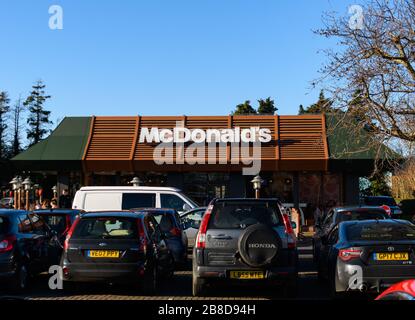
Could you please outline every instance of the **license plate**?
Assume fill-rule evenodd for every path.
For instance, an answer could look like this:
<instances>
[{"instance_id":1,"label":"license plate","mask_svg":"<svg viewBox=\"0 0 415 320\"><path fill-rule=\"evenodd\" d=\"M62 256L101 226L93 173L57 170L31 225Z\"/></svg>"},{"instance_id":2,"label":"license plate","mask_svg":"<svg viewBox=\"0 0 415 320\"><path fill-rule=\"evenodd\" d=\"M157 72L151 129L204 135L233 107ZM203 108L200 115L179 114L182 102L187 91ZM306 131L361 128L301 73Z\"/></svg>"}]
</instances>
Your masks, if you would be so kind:
<instances>
[{"instance_id":1,"label":"license plate","mask_svg":"<svg viewBox=\"0 0 415 320\"><path fill-rule=\"evenodd\" d=\"M111 250L89 250L88 253L88 257L93 258L119 258L119 251Z\"/></svg>"},{"instance_id":2,"label":"license plate","mask_svg":"<svg viewBox=\"0 0 415 320\"><path fill-rule=\"evenodd\" d=\"M407 253L401 253L395 252L393 253L374 253L374 260L381 261L405 261L409 260L409 254Z\"/></svg>"},{"instance_id":3,"label":"license plate","mask_svg":"<svg viewBox=\"0 0 415 320\"><path fill-rule=\"evenodd\" d=\"M231 271L230 274L230 278L235 279L264 279L265 277L264 272L260 271Z\"/></svg>"}]
</instances>

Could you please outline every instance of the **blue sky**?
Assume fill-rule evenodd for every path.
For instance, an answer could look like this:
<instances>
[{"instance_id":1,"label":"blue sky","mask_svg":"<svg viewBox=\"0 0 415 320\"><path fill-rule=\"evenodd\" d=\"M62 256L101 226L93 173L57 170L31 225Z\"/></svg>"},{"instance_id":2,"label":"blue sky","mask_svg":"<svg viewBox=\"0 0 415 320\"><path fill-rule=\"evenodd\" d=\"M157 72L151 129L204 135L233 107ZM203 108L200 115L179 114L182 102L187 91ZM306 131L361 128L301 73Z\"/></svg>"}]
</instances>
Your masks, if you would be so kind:
<instances>
[{"instance_id":1,"label":"blue sky","mask_svg":"<svg viewBox=\"0 0 415 320\"><path fill-rule=\"evenodd\" d=\"M246 100L252 101L270 96L275 100L281 114L296 114L300 104L307 105L317 100L318 90L310 90L310 81L319 76L317 72L324 60L324 55L318 51L335 44L313 34L312 30L321 26L322 11L333 10L346 14L353 1L327 0L139 0L132 1L99 0L35 0L0 0L0 90L7 90L13 100L19 95L27 96L34 81L41 78L47 84L47 92L53 96L46 106L53 112L53 120L72 115L225 115L232 111L235 105ZM61 5L64 13L64 30L49 30L49 5Z\"/></svg>"}]
</instances>

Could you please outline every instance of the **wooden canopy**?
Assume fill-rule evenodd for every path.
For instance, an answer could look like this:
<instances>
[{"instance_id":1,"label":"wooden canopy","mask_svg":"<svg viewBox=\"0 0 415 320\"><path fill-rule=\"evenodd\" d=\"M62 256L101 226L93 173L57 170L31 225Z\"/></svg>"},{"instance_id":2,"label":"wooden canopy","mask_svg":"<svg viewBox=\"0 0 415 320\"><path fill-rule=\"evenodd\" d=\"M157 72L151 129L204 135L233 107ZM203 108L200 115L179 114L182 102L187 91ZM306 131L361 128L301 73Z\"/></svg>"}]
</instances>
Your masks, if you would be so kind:
<instances>
[{"instance_id":1,"label":"wooden canopy","mask_svg":"<svg viewBox=\"0 0 415 320\"><path fill-rule=\"evenodd\" d=\"M266 115L250 115L248 116L166 116L104 117L92 117L87 141L82 158L83 167L85 171L146 171L150 170L159 171L232 171L241 170L242 164L231 164L232 150L229 144L226 150L226 163L219 164L219 153L215 164L199 164L195 165L183 164L176 164L156 165L153 159L153 153L157 143L139 143L140 129L144 127L149 128L156 127L160 129L173 129L179 121L183 127L190 129L223 129L259 127L270 129L272 140L261 145L261 170L326 170L329 157L329 152L327 142L325 118L323 115L280 116ZM176 156L175 148L172 153Z\"/></svg>"}]
</instances>

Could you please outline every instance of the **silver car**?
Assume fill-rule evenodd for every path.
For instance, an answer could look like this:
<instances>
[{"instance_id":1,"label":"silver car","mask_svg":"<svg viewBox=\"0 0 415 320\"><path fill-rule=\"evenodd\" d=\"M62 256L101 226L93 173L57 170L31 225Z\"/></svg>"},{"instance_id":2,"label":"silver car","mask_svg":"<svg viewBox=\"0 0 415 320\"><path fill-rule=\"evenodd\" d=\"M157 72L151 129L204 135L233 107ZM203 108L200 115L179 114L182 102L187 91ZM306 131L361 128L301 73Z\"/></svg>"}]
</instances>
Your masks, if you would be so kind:
<instances>
[{"instance_id":1,"label":"silver car","mask_svg":"<svg viewBox=\"0 0 415 320\"><path fill-rule=\"evenodd\" d=\"M216 199L211 202L204 215L197 235L196 242L193 252L193 296L199 296L204 294L206 286L218 281L239 284L250 284L254 285L263 284L286 284L281 288L289 296L296 294L297 280L298 252L296 246L296 240L289 217L284 213L281 203L276 199L249 199L229 198L227 199Z\"/></svg>"}]
</instances>

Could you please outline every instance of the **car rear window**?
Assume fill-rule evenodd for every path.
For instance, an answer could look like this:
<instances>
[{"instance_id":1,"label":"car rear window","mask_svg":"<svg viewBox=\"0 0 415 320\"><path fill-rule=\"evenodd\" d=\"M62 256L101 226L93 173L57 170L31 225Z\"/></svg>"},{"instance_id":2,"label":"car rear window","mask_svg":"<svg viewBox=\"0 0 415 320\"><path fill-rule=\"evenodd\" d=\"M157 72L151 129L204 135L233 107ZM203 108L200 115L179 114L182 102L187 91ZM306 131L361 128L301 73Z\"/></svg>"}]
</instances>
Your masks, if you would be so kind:
<instances>
[{"instance_id":1,"label":"car rear window","mask_svg":"<svg viewBox=\"0 0 415 320\"><path fill-rule=\"evenodd\" d=\"M376 219L380 220L387 219L388 217L386 213L382 210L371 209L365 210L360 209L358 210L351 210L339 212L337 219L336 219L338 223L341 222L347 221L362 220L367 220Z\"/></svg>"},{"instance_id":2,"label":"car rear window","mask_svg":"<svg viewBox=\"0 0 415 320\"><path fill-rule=\"evenodd\" d=\"M365 223L353 224L346 227L346 237L351 241L356 241L375 240L386 241L390 240L394 241L407 240L415 240L415 226L407 224L401 223L395 223L391 224L379 223L374 222L372 223Z\"/></svg>"},{"instance_id":3,"label":"car rear window","mask_svg":"<svg viewBox=\"0 0 415 320\"><path fill-rule=\"evenodd\" d=\"M137 237L137 220L132 218L108 217L93 217L89 218L84 218L80 220L75 229L72 238L92 239L132 239Z\"/></svg>"},{"instance_id":4,"label":"car rear window","mask_svg":"<svg viewBox=\"0 0 415 320\"><path fill-rule=\"evenodd\" d=\"M268 202L228 201L219 202L214 205L209 222L209 228L218 229L243 229L250 225L259 223L271 226L276 226L281 224L282 222L280 218L281 214L280 210L276 202Z\"/></svg>"},{"instance_id":5,"label":"car rear window","mask_svg":"<svg viewBox=\"0 0 415 320\"><path fill-rule=\"evenodd\" d=\"M380 206L385 205L392 206L396 206L396 203L394 199L393 198L385 197L366 197L364 201L366 205L373 206Z\"/></svg>"},{"instance_id":6,"label":"car rear window","mask_svg":"<svg viewBox=\"0 0 415 320\"><path fill-rule=\"evenodd\" d=\"M0 216L0 235L6 234L8 231L9 226L9 222L7 218L5 217Z\"/></svg>"}]
</instances>

